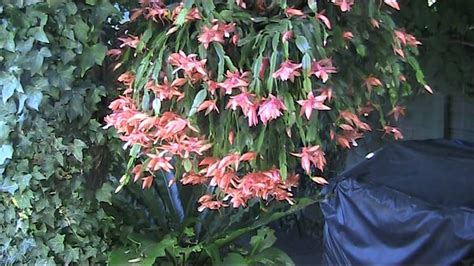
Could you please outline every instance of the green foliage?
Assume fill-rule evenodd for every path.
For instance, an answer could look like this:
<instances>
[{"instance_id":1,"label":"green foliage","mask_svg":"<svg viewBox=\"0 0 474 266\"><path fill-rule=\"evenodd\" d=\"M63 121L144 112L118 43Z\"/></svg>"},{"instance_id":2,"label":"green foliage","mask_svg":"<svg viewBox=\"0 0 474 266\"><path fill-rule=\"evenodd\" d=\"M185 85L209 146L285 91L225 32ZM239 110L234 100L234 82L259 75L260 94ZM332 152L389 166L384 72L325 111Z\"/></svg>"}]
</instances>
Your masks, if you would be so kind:
<instances>
[{"instance_id":1,"label":"green foliage","mask_svg":"<svg viewBox=\"0 0 474 266\"><path fill-rule=\"evenodd\" d=\"M184 219L180 218L179 212L176 211L176 204L167 187L157 182L149 189L142 191L138 184L130 184L122 189L115 199L114 203L118 203L115 217L120 216L123 220L121 229L122 237L110 254L107 262L112 265L127 263L141 265L152 265L157 261L164 264L184 265L188 263L196 265L227 265L231 262L237 262L254 265L292 265L292 261L284 252L272 247L276 239L273 231L265 226L286 216L296 213L309 206L318 202L321 198L318 194L310 198L301 198L292 208L287 208L282 204L274 204L266 208L260 205L258 201L253 201L247 209L223 209L218 212L206 211L199 213L197 209L197 200L203 192L198 190L185 187L179 187L179 197L184 210ZM235 242L243 236L250 235L255 232L248 245L239 245ZM160 174L159 178L166 178Z\"/></svg>"},{"instance_id":2,"label":"green foliage","mask_svg":"<svg viewBox=\"0 0 474 266\"><path fill-rule=\"evenodd\" d=\"M103 39L105 20L117 10L106 0L93 1L47 1L1 1L0 8L0 86L3 104L0 104L0 229L0 264L8 265L16 263L37 264L41 265L103 262L106 258L114 228L112 219L101 206L100 202L110 203L112 186L108 184L101 185L106 178L109 165L104 155L112 156L113 143L106 147L110 138L101 128L99 104L107 93L104 86L100 85L100 73L93 66L102 65L106 49ZM86 187L86 178L92 185Z\"/></svg>"},{"instance_id":3,"label":"green foliage","mask_svg":"<svg viewBox=\"0 0 474 266\"><path fill-rule=\"evenodd\" d=\"M421 67L436 90L442 91L448 93L474 95L474 77L472 74L474 71L474 65L471 58L474 54L474 19L472 15L474 11L474 2L470 1L455 0L451 1L436 1L431 7L424 1L402 1L406 7L397 15L397 21L403 24L417 35L423 44L420 48L420 55L419 59Z\"/></svg>"}]
</instances>

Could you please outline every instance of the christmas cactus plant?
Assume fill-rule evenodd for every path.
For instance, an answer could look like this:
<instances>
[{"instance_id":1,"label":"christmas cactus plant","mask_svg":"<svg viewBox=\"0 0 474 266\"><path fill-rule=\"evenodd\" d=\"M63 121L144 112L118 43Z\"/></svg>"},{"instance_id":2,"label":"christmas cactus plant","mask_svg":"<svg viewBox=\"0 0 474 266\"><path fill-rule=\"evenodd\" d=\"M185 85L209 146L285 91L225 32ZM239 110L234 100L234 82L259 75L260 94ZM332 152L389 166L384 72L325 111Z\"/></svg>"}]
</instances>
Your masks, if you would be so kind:
<instances>
[{"instance_id":1,"label":"christmas cactus plant","mask_svg":"<svg viewBox=\"0 0 474 266\"><path fill-rule=\"evenodd\" d=\"M117 47L107 53L116 60L114 70L120 73L118 80L123 95L109 104L112 112L106 119L107 126L115 127L126 148L130 148L130 162L118 189L130 182L141 182L143 189L150 187L153 182L178 182L184 185L205 185L208 192L199 199L199 210L227 207L245 207L250 199L286 201L293 205L291 188L297 186L299 178L295 171L299 166L315 182L325 185L326 154L350 148L370 130L381 130L397 139L403 138L400 131L389 122L404 114L403 99L414 91L431 91L414 56L420 43L415 37L396 25L391 17L400 7L396 0L333 0L291 1L239 0L233 1L187 0L183 2L158 0L141 0L130 12L130 22L118 41ZM173 171L175 179L156 179L157 173ZM366 118L370 112L378 112L378 124L369 123Z\"/></svg>"}]
</instances>

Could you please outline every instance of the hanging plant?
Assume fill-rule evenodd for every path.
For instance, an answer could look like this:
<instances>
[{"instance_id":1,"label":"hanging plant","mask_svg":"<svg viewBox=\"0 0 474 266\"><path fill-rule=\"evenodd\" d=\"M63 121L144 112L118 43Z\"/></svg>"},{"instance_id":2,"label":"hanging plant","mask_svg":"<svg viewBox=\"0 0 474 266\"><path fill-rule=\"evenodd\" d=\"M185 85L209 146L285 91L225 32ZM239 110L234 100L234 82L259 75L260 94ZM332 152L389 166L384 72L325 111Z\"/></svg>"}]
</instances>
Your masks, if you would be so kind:
<instances>
[{"instance_id":1,"label":"hanging plant","mask_svg":"<svg viewBox=\"0 0 474 266\"><path fill-rule=\"evenodd\" d=\"M397 139L403 138L400 130L387 122L387 116L399 117L404 114L403 99L419 87L431 93L415 58L419 43L414 36L397 27L390 16L400 8L396 0L270 1L216 1L200 0L179 2L175 1L143 0L131 11L129 27L125 35L119 38L118 48L109 50L108 54L117 60L114 70L122 72L117 81L122 85L122 96L109 104L112 112L106 119L107 126L114 126L130 152L129 171L123 176L119 190L131 180L141 182L144 189L151 186L160 171L174 171L177 182L187 185L207 185L209 193L199 199L199 210L246 206L249 199L276 200L294 204L291 188L297 186L299 177L294 170L300 166L309 177L319 184L325 185L326 154L350 148L369 131L380 129ZM379 112L379 124L371 124L365 119L370 112ZM412 88L415 79L420 86Z\"/></svg>"}]
</instances>

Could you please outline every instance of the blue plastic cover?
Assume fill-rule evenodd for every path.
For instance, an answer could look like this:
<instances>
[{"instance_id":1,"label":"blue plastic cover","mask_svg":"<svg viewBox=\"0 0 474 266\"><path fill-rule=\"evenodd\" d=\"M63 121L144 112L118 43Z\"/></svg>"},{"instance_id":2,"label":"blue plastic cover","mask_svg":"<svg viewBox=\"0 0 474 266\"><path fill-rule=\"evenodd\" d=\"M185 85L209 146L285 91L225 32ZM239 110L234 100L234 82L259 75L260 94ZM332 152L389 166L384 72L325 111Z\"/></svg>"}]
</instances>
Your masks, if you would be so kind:
<instances>
[{"instance_id":1,"label":"blue plastic cover","mask_svg":"<svg viewBox=\"0 0 474 266\"><path fill-rule=\"evenodd\" d=\"M342 174L325 189L326 199L320 204L325 218L324 235L324 263L332 265L363 264L452 264L474 258L474 147L463 143L443 140L431 140L429 141L409 141L392 143L377 151L374 156Z\"/></svg>"}]
</instances>

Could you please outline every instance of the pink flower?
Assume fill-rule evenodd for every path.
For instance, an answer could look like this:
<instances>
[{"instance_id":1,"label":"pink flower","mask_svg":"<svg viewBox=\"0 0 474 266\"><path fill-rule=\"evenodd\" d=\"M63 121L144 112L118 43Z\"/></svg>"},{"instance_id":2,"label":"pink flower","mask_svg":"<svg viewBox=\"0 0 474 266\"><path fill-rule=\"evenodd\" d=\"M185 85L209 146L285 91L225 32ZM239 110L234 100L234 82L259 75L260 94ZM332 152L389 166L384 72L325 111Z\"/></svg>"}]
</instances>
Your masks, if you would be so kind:
<instances>
[{"instance_id":1,"label":"pink flower","mask_svg":"<svg viewBox=\"0 0 474 266\"><path fill-rule=\"evenodd\" d=\"M136 36L130 35L127 37L120 37L117 39L123 43L120 46L120 48L122 48L126 46L136 49L140 41L138 37Z\"/></svg>"},{"instance_id":2,"label":"pink flower","mask_svg":"<svg viewBox=\"0 0 474 266\"><path fill-rule=\"evenodd\" d=\"M402 106L398 106L397 104L387 115L389 116L393 116L396 122L397 121L398 121L400 117L400 116L404 116L406 108Z\"/></svg>"},{"instance_id":3,"label":"pink flower","mask_svg":"<svg viewBox=\"0 0 474 266\"><path fill-rule=\"evenodd\" d=\"M375 19L371 19L370 22L373 27L378 29L379 27L380 29L379 21Z\"/></svg>"},{"instance_id":4,"label":"pink flower","mask_svg":"<svg viewBox=\"0 0 474 266\"><path fill-rule=\"evenodd\" d=\"M406 33L403 29L401 30L395 30L395 37L399 40L402 45L408 45L414 47L415 47L421 44L413 35Z\"/></svg>"},{"instance_id":5,"label":"pink flower","mask_svg":"<svg viewBox=\"0 0 474 266\"><path fill-rule=\"evenodd\" d=\"M244 0L236 0L236 4L243 9L246 9L246 4Z\"/></svg>"},{"instance_id":6,"label":"pink flower","mask_svg":"<svg viewBox=\"0 0 474 266\"><path fill-rule=\"evenodd\" d=\"M177 67L174 72L180 71L178 70L183 70L188 77L193 77L197 73L203 76L207 76L205 68L206 59L202 60L198 60L196 54L192 54L186 55L182 50L178 53L174 53L169 56L168 61L171 65Z\"/></svg>"},{"instance_id":7,"label":"pink flower","mask_svg":"<svg viewBox=\"0 0 474 266\"><path fill-rule=\"evenodd\" d=\"M317 146L313 146L303 147L301 153L290 153L293 155L301 158L301 164L302 168L306 171L307 174L311 174L311 163L317 168L322 171L323 171L326 164L326 160L324 156L325 154L321 149L319 145L315 145Z\"/></svg>"},{"instance_id":8,"label":"pink flower","mask_svg":"<svg viewBox=\"0 0 474 266\"><path fill-rule=\"evenodd\" d=\"M373 76L370 75L365 81L364 83L367 88L370 94L371 90L372 92L373 86L381 86L383 85L381 81L377 78Z\"/></svg>"},{"instance_id":9,"label":"pink flower","mask_svg":"<svg viewBox=\"0 0 474 266\"><path fill-rule=\"evenodd\" d=\"M191 8L186 15L184 22L187 23L187 22L196 21L201 19L201 16L198 9L196 8ZM184 2L181 2L173 11L171 17L173 21L173 25L174 23L176 26L176 21L179 14L180 14L184 7Z\"/></svg>"},{"instance_id":10,"label":"pink flower","mask_svg":"<svg viewBox=\"0 0 474 266\"><path fill-rule=\"evenodd\" d=\"M173 167L170 163L170 162L172 158L170 156L164 157L154 154L147 154L148 158L150 158L150 160L147 166L147 169L152 172L157 171L161 169L167 172L170 172L173 168Z\"/></svg>"},{"instance_id":11,"label":"pink flower","mask_svg":"<svg viewBox=\"0 0 474 266\"><path fill-rule=\"evenodd\" d=\"M229 38L231 33L235 32L235 23L231 23L227 24L217 21L219 20L214 20L213 23L214 23L212 27L203 26L201 35L198 37L198 41L202 43L206 49L207 49L209 45L211 42L215 42L224 43L224 37ZM237 42L238 38L238 37L232 41Z\"/></svg>"},{"instance_id":12,"label":"pink flower","mask_svg":"<svg viewBox=\"0 0 474 266\"><path fill-rule=\"evenodd\" d=\"M397 140L405 138L403 136L403 135L399 129L395 127L388 126L384 126L383 131L384 131L384 135L386 134L393 135L394 139Z\"/></svg>"},{"instance_id":13,"label":"pink flower","mask_svg":"<svg viewBox=\"0 0 474 266\"><path fill-rule=\"evenodd\" d=\"M204 48L206 49L208 48L210 43L215 42L224 43L224 33L218 29L218 25L215 25L210 28L207 26L203 26L201 30L202 31L200 36L198 37L198 41L203 44Z\"/></svg>"},{"instance_id":14,"label":"pink flower","mask_svg":"<svg viewBox=\"0 0 474 266\"><path fill-rule=\"evenodd\" d=\"M302 66L302 64L295 64L290 60L286 60L281 64L279 69L273 74L273 78L279 78L283 81L290 80L293 82L295 77L300 76L300 74L298 71Z\"/></svg>"},{"instance_id":15,"label":"pink flower","mask_svg":"<svg viewBox=\"0 0 474 266\"><path fill-rule=\"evenodd\" d=\"M348 31L344 31L346 32L343 32L343 38L346 40L350 40L354 37L352 32Z\"/></svg>"},{"instance_id":16,"label":"pink flower","mask_svg":"<svg viewBox=\"0 0 474 266\"><path fill-rule=\"evenodd\" d=\"M286 42L292 39L293 37L293 31L287 31L283 33L282 38L282 42Z\"/></svg>"},{"instance_id":17,"label":"pink flower","mask_svg":"<svg viewBox=\"0 0 474 266\"><path fill-rule=\"evenodd\" d=\"M256 104L252 104L248 109L246 113L245 111L244 114L248 119L248 123L249 127L250 127L254 126L258 124L257 111L257 106Z\"/></svg>"},{"instance_id":18,"label":"pink flower","mask_svg":"<svg viewBox=\"0 0 474 266\"><path fill-rule=\"evenodd\" d=\"M260 105L258 113L259 116L261 121L266 125L268 121L273 120L277 118L282 115L281 109L282 110L286 110L286 108L282 101L278 98L270 94L268 99L267 99Z\"/></svg>"},{"instance_id":19,"label":"pink flower","mask_svg":"<svg viewBox=\"0 0 474 266\"><path fill-rule=\"evenodd\" d=\"M324 104L325 99L326 101L327 96L319 95L321 96L314 97L312 90L308 95L307 100L301 100L297 101L301 106L300 117L304 114L308 120L310 119L313 109L320 110L330 110L331 108L325 105Z\"/></svg>"},{"instance_id":20,"label":"pink flower","mask_svg":"<svg viewBox=\"0 0 474 266\"><path fill-rule=\"evenodd\" d=\"M397 0L384 0L384 3L397 10L400 10L399 4L398 4Z\"/></svg>"},{"instance_id":21,"label":"pink flower","mask_svg":"<svg viewBox=\"0 0 474 266\"><path fill-rule=\"evenodd\" d=\"M232 89L239 88L245 88L249 86L248 80L250 73L251 72L242 72L242 73L237 70L235 72L227 71L226 75L226 79L224 82L218 83L218 86L224 89L226 94L232 94Z\"/></svg>"},{"instance_id":22,"label":"pink flower","mask_svg":"<svg viewBox=\"0 0 474 266\"><path fill-rule=\"evenodd\" d=\"M212 111L217 111L215 112L219 113L218 107L216 105L216 100L206 100L208 101L204 101L198 108L197 111L199 112L203 110L206 110L205 115L207 115Z\"/></svg>"},{"instance_id":23,"label":"pink flower","mask_svg":"<svg viewBox=\"0 0 474 266\"><path fill-rule=\"evenodd\" d=\"M303 17L306 15L301 10L289 7L285 9L285 15L289 18L290 18L294 16L299 16Z\"/></svg>"},{"instance_id":24,"label":"pink flower","mask_svg":"<svg viewBox=\"0 0 474 266\"><path fill-rule=\"evenodd\" d=\"M236 111L237 107L241 107L244 113L247 113L249 109L253 104L251 100L250 100L253 95L245 91L242 91L241 93L230 97L230 99L226 106L226 109L231 108L231 109Z\"/></svg>"},{"instance_id":25,"label":"pink flower","mask_svg":"<svg viewBox=\"0 0 474 266\"><path fill-rule=\"evenodd\" d=\"M110 49L106 52L106 56L108 56L116 60L121 56L122 52L122 50L120 49Z\"/></svg>"},{"instance_id":26,"label":"pink flower","mask_svg":"<svg viewBox=\"0 0 474 266\"><path fill-rule=\"evenodd\" d=\"M328 74L335 73L337 73L337 69L333 66L332 59L328 58L329 59L323 59L319 61L314 61L312 64L310 73L315 75L316 77L321 79L324 83L328 80L329 76Z\"/></svg>"},{"instance_id":27,"label":"pink flower","mask_svg":"<svg viewBox=\"0 0 474 266\"><path fill-rule=\"evenodd\" d=\"M326 10L322 10L321 12L316 14L316 18L320 21L330 30L331 30L331 24L328 18L324 15L325 11Z\"/></svg>"},{"instance_id":28,"label":"pink flower","mask_svg":"<svg viewBox=\"0 0 474 266\"><path fill-rule=\"evenodd\" d=\"M332 1L335 5L339 6L342 12L345 12L350 11L351 7L354 3L354 0L332 0Z\"/></svg>"},{"instance_id":29,"label":"pink flower","mask_svg":"<svg viewBox=\"0 0 474 266\"><path fill-rule=\"evenodd\" d=\"M328 101L331 101L333 96L333 92L332 88L326 87L328 88L321 88L316 90L321 93L321 96L326 96Z\"/></svg>"}]
</instances>

